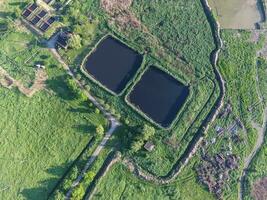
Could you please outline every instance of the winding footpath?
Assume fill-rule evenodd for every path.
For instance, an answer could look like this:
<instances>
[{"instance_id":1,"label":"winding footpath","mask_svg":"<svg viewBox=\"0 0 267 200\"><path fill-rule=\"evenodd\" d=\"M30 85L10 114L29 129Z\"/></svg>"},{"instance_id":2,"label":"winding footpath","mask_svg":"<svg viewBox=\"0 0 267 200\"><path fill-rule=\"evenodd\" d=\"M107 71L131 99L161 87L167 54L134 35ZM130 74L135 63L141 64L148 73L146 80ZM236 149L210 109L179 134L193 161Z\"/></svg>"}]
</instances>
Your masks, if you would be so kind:
<instances>
[{"instance_id":1,"label":"winding footpath","mask_svg":"<svg viewBox=\"0 0 267 200\"><path fill-rule=\"evenodd\" d=\"M249 155L244 159L244 164L242 173L239 184L240 185L238 199L240 200L244 199L245 181L247 174L248 170L253 159L264 143L264 139L266 131L267 125L267 108L265 108L264 113L263 121L263 125L261 126L255 123L252 124L253 128L257 129L258 135L256 143L253 149Z\"/></svg>"},{"instance_id":2,"label":"winding footpath","mask_svg":"<svg viewBox=\"0 0 267 200\"><path fill-rule=\"evenodd\" d=\"M264 140L267 127L267 107L265 107L263 113L263 123L264 124L260 125L254 122L252 122L252 127L256 129L258 133L257 141L256 142L252 150L248 156L244 159L244 164L239 182L239 186L240 186L239 190L238 199L240 200L244 199L245 181L247 174L248 170L253 159L264 143ZM264 99L259 87L259 81L258 74L258 70L255 71L257 72L256 75L257 91L259 98L260 102L264 102Z\"/></svg>"},{"instance_id":3,"label":"winding footpath","mask_svg":"<svg viewBox=\"0 0 267 200\"><path fill-rule=\"evenodd\" d=\"M85 94L88 98L105 116L109 121L109 126L110 124L109 130L106 132L104 137L98 146L93 153L89 158L81 173L73 183L72 186L66 195L66 199L70 199L73 190L75 186L77 186L81 181L89 168L96 159L116 129L120 124L118 120L114 117L107 111L104 108L96 99L97 98L93 97L88 91L87 92L79 80L77 80L74 74L69 67L58 53L56 49L56 44L57 38L59 33L55 35L47 42L47 47L58 61L62 64L63 67L67 72L75 81L84 92Z\"/></svg>"}]
</instances>

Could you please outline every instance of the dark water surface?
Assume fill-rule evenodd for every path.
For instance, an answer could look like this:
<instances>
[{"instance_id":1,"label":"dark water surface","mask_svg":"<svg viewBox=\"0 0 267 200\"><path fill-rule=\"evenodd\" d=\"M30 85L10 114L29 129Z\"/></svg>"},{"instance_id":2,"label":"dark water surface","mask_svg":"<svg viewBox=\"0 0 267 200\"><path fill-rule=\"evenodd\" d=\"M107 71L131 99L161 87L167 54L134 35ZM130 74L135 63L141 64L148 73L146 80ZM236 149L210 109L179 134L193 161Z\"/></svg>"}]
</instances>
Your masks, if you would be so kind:
<instances>
[{"instance_id":1,"label":"dark water surface","mask_svg":"<svg viewBox=\"0 0 267 200\"><path fill-rule=\"evenodd\" d=\"M87 59L85 65L87 72L102 84L104 85L109 89L118 94L123 90L129 81L135 74L141 65L143 56L139 54L125 45L119 41L110 36L105 39L98 45L96 49Z\"/></svg>"},{"instance_id":2,"label":"dark water surface","mask_svg":"<svg viewBox=\"0 0 267 200\"><path fill-rule=\"evenodd\" d=\"M168 127L176 117L178 112L184 103L186 99L189 94L189 88L178 81L170 75L155 67L150 67L144 74L141 79L136 85L133 90L130 94L130 102L142 111L148 116L163 127Z\"/></svg>"}]
</instances>

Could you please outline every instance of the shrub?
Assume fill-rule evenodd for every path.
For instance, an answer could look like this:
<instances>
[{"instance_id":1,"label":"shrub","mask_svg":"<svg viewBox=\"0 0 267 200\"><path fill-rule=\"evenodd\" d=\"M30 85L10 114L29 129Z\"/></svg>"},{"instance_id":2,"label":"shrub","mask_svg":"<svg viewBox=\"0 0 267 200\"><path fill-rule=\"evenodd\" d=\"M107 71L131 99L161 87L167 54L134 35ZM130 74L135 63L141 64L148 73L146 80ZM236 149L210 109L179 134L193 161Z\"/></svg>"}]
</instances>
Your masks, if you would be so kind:
<instances>
[{"instance_id":1,"label":"shrub","mask_svg":"<svg viewBox=\"0 0 267 200\"><path fill-rule=\"evenodd\" d=\"M113 116L114 115L116 111L115 110L113 107L111 109L110 107L110 112Z\"/></svg>"},{"instance_id":2,"label":"shrub","mask_svg":"<svg viewBox=\"0 0 267 200\"><path fill-rule=\"evenodd\" d=\"M77 80L81 80L82 77L81 74L77 74L76 77Z\"/></svg>"},{"instance_id":3,"label":"shrub","mask_svg":"<svg viewBox=\"0 0 267 200\"><path fill-rule=\"evenodd\" d=\"M102 125L98 125L96 128L96 133L99 135L103 135L104 133L104 129Z\"/></svg>"},{"instance_id":4,"label":"shrub","mask_svg":"<svg viewBox=\"0 0 267 200\"><path fill-rule=\"evenodd\" d=\"M130 123L129 119L126 118L124 122L126 125L129 125Z\"/></svg>"},{"instance_id":5,"label":"shrub","mask_svg":"<svg viewBox=\"0 0 267 200\"><path fill-rule=\"evenodd\" d=\"M80 99L82 101L86 101L88 98L86 94L80 89L78 90L80 91L77 91L76 95L78 99Z\"/></svg>"},{"instance_id":6,"label":"shrub","mask_svg":"<svg viewBox=\"0 0 267 200\"><path fill-rule=\"evenodd\" d=\"M64 191L68 191L72 184L72 180L68 179L65 179L63 185L63 187Z\"/></svg>"},{"instance_id":7,"label":"shrub","mask_svg":"<svg viewBox=\"0 0 267 200\"><path fill-rule=\"evenodd\" d=\"M86 83L86 82L83 78L81 81L82 86L83 85L87 84Z\"/></svg>"},{"instance_id":8,"label":"shrub","mask_svg":"<svg viewBox=\"0 0 267 200\"><path fill-rule=\"evenodd\" d=\"M132 152L136 152L141 149L144 144L144 142L154 135L155 134L155 130L154 127L152 127L148 125L145 124L140 130L139 128L139 134L133 142L132 141L131 150Z\"/></svg>"},{"instance_id":9,"label":"shrub","mask_svg":"<svg viewBox=\"0 0 267 200\"><path fill-rule=\"evenodd\" d=\"M97 107L95 110L96 115L97 114L101 113L100 112L100 111Z\"/></svg>"},{"instance_id":10,"label":"shrub","mask_svg":"<svg viewBox=\"0 0 267 200\"><path fill-rule=\"evenodd\" d=\"M77 178L79 171L76 165L72 170L72 172L70 176L71 181L72 180L75 180Z\"/></svg>"},{"instance_id":11,"label":"shrub","mask_svg":"<svg viewBox=\"0 0 267 200\"><path fill-rule=\"evenodd\" d=\"M116 116L117 119L120 119L121 118L121 114L117 113Z\"/></svg>"},{"instance_id":12,"label":"shrub","mask_svg":"<svg viewBox=\"0 0 267 200\"><path fill-rule=\"evenodd\" d=\"M109 104L105 104L105 109L108 110L110 109L110 105Z\"/></svg>"},{"instance_id":13,"label":"shrub","mask_svg":"<svg viewBox=\"0 0 267 200\"><path fill-rule=\"evenodd\" d=\"M61 193L58 189L55 193L54 198L53 196L52 200L65 200L65 196L62 192Z\"/></svg>"},{"instance_id":14,"label":"shrub","mask_svg":"<svg viewBox=\"0 0 267 200\"><path fill-rule=\"evenodd\" d=\"M93 180L96 174L94 172L90 171L86 173L84 177L85 183L87 185L89 185Z\"/></svg>"},{"instance_id":15,"label":"shrub","mask_svg":"<svg viewBox=\"0 0 267 200\"><path fill-rule=\"evenodd\" d=\"M73 49L77 49L76 50L80 48L81 48L82 45L81 44L82 39L81 39L80 35L76 34L73 34L70 39L68 43L69 47Z\"/></svg>"},{"instance_id":16,"label":"shrub","mask_svg":"<svg viewBox=\"0 0 267 200\"><path fill-rule=\"evenodd\" d=\"M89 85L85 85L85 89L89 92L91 88Z\"/></svg>"},{"instance_id":17,"label":"shrub","mask_svg":"<svg viewBox=\"0 0 267 200\"><path fill-rule=\"evenodd\" d=\"M106 102L102 99L99 99L99 103L102 105L106 104L104 103Z\"/></svg>"},{"instance_id":18,"label":"shrub","mask_svg":"<svg viewBox=\"0 0 267 200\"><path fill-rule=\"evenodd\" d=\"M85 193L85 192L84 188L81 184L77 186L73 191L71 197L72 200L82 200Z\"/></svg>"}]
</instances>

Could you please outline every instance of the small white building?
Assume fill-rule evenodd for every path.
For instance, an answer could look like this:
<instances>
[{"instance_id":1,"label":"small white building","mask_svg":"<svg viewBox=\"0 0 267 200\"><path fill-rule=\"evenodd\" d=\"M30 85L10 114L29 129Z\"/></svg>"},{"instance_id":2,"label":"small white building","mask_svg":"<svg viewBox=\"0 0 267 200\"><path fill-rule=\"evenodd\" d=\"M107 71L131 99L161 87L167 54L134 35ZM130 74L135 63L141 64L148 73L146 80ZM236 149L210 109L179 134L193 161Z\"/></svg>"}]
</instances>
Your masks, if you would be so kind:
<instances>
[{"instance_id":1,"label":"small white building","mask_svg":"<svg viewBox=\"0 0 267 200\"><path fill-rule=\"evenodd\" d=\"M144 148L148 151L150 152L153 151L154 147L155 149L155 144L154 146L153 142L149 141L145 143Z\"/></svg>"}]
</instances>

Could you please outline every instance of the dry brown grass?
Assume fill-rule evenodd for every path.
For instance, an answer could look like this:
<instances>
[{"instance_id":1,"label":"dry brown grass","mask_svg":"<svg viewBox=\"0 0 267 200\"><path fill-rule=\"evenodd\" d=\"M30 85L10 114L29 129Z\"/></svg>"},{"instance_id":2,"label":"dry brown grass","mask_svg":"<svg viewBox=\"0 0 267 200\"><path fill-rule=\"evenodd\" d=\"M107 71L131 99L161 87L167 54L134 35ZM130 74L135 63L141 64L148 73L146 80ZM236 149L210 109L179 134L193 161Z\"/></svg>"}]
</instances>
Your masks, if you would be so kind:
<instances>
[{"instance_id":1,"label":"dry brown grass","mask_svg":"<svg viewBox=\"0 0 267 200\"><path fill-rule=\"evenodd\" d=\"M101 6L111 17L115 22L121 26L127 26L129 25L134 28L140 28L141 26L141 22L137 19L135 15L129 11L129 9L131 5L133 0L101 0Z\"/></svg>"},{"instance_id":2,"label":"dry brown grass","mask_svg":"<svg viewBox=\"0 0 267 200\"><path fill-rule=\"evenodd\" d=\"M31 87L26 87L18 80L16 80L9 75L4 69L0 67L0 85L6 88L10 89L14 86L18 88L20 92L27 96L27 97L31 97L37 92L45 88L45 82L47 79L48 78L46 73L44 70L40 69L38 69L36 70L35 79Z\"/></svg>"},{"instance_id":3,"label":"dry brown grass","mask_svg":"<svg viewBox=\"0 0 267 200\"><path fill-rule=\"evenodd\" d=\"M266 200L267 198L267 177L263 178L257 181L253 184L252 193L252 197L256 200Z\"/></svg>"}]
</instances>

